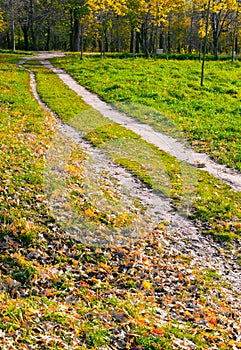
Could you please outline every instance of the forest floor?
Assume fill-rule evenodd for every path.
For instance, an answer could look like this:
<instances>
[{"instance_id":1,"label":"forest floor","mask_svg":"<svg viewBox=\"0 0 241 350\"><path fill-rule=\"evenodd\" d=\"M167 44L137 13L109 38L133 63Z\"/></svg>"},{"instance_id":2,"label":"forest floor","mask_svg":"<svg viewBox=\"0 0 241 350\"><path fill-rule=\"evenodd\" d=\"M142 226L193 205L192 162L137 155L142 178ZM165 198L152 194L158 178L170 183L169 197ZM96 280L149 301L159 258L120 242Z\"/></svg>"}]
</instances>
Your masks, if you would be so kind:
<instances>
[{"instance_id":1,"label":"forest floor","mask_svg":"<svg viewBox=\"0 0 241 350\"><path fill-rule=\"evenodd\" d=\"M38 238L39 242L30 238L26 247L10 230L14 223L8 224L8 233L3 236L0 250L9 252L1 255L2 271L2 307L0 339L4 349L198 349L235 349L241 347L241 330L240 326L241 306L240 300L241 270L238 257L240 253L239 242L227 243L203 234L198 226L186 215L174 209L170 198L146 186L136 177L108 157L108 149L103 151L86 140L78 129L62 121L43 104L37 92L35 77L31 72L31 84L33 94L48 115L47 128L56 134L47 148L43 143L37 153L45 148L45 191L42 201L51 211L53 219L46 219L49 231L43 231ZM204 154L198 154L175 139L154 131L144 124L138 123L86 91L62 70L54 69L47 60L49 55L37 57L43 65L52 70L88 103L104 115L138 134L147 141L184 160L228 183L236 191L240 190L241 175L236 171L217 164ZM96 234L90 235L93 229L98 233L98 226L81 226L81 222L72 221L74 210L66 205L65 185L55 186L53 178L59 182L64 177L66 167L74 174L74 191L78 191L78 171L82 173L81 181L90 183L83 188L89 195L95 193L96 208L102 202L100 197L107 192L110 199L106 208L110 211L111 203L116 206L113 216L118 217L117 212L131 212L128 220L135 222L135 233L132 237L133 225L124 233L121 229L121 221L117 230L102 236L103 240L96 240ZM85 211L90 217L96 215L92 207L88 207ZM83 199L83 192L78 192L78 200ZM83 162L83 154L92 160ZM74 159L70 166L68 162L73 155ZM27 69L31 69L26 60ZM79 224L81 229L73 227ZM66 144L71 151L65 149Z\"/></svg>"}]
</instances>

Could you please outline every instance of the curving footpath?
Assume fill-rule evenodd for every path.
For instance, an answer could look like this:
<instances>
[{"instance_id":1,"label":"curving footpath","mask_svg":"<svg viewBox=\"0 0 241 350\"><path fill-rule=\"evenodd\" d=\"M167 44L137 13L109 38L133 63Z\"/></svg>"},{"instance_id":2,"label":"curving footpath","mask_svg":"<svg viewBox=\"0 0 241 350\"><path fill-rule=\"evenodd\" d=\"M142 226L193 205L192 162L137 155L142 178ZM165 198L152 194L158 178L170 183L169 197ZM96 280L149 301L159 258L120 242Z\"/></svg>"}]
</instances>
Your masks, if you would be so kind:
<instances>
[{"instance_id":1,"label":"curving footpath","mask_svg":"<svg viewBox=\"0 0 241 350\"><path fill-rule=\"evenodd\" d=\"M95 161L99 165L104 163L109 173L121 183L127 186L132 195L136 196L141 200L143 204L152 207L154 215L158 221L165 219L170 221L170 227L171 233L168 239L164 238L162 243L171 251L177 251L190 256L193 262L216 270L222 276L224 280L228 280L236 291L239 292L241 287L241 267L236 261L233 255L225 252L219 244L210 237L204 237L192 223L187 219L173 212L170 202L166 199L160 198L136 179L135 179L126 171L114 164L102 154L82 138L80 133L68 125L63 123L58 120L58 130L81 146ZM80 96L82 96L83 100L109 118L142 136L146 141L150 142L181 160L194 164L197 161L205 163L205 170L231 185L237 191L241 190L241 175L226 167L215 163L207 155L197 153L186 147L178 141L163 134L155 132L150 126L138 123L133 119L117 111L107 104L99 99L96 95L92 94L78 84L72 77L62 70L54 68L47 59L49 54L41 54L38 58L47 67L60 76L63 81ZM41 102L36 90L36 84L33 73L31 75L33 92L39 103L45 108L47 107ZM52 57L60 54L52 55Z\"/></svg>"}]
</instances>

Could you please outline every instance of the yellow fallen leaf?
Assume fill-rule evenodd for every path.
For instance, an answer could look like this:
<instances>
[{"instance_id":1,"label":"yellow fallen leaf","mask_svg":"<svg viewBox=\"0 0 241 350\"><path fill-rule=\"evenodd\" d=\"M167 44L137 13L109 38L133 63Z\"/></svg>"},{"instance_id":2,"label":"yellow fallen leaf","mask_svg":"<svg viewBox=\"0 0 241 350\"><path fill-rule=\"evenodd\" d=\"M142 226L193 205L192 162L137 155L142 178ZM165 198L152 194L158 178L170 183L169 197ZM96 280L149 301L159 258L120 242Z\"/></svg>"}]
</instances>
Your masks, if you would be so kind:
<instances>
[{"instance_id":1,"label":"yellow fallen leaf","mask_svg":"<svg viewBox=\"0 0 241 350\"><path fill-rule=\"evenodd\" d=\"M151 288L151 283L145 280L142 282L142 284L143 288L147 290L150 290Z\"/></svg>"},{"instance_id":2,"label":"yellow fallen leaf","mask_svg":"<svg viewBox=\"0 0 241 350\"><path fill-rule=\"evenodd\" d=\"M85 210L85 214L90 217L94 217L95 215L94 211L91 209L89 208Z\"/></svg>"},{"instance_id":3,"label":"yellow fallen leaf","mask_svg":"<svg viewBox=\"0 0 241 350\"><path fill-rule=\"evenodd\" d=\"M110 270L110 266L108 266L108 265L104 263L100 263L100 267L105 270L108 271Z\"/></svg>"}]
</instances>

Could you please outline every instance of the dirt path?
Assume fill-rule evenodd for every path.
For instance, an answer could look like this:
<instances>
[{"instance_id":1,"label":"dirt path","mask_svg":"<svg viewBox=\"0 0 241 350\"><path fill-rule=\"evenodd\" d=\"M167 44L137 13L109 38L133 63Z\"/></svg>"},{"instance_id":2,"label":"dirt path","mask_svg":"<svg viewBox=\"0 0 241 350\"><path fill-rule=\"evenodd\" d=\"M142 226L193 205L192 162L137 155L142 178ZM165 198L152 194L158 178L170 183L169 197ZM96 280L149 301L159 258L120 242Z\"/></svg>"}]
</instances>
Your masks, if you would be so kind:
<instances>
[{"instance_id":1,"label":"dirt path","mask_svg":"<svg viewBox=\"0 0 241 350\"><path fill-rule=\"evenodd\" d=\"M103 168L108 171L109 177L114 178L122 188L122 194L128 193L129 197L137 197L143 205L148 207L147 214L148 218L145 222L149 223L152 222L153 227L162 220L169 221L170 225L168 229L169 236L163 237L162 244L170 251L177 251L190 256L192 260L192 264L199 263L208 268L215 269L222 276L224 280L228 280L236 291L240 291L241 285L241 280L240 276L241 270L241 266L237 264L233 255L229 252L225 252L220 245L213 241L212 237L204 237L193 224L193 223L173 211L169 198L162 198L158 196L145 186L128 172L111 161L102 153L97 149L93 147L81 137L81 133L77 132L74 128L57 120L59 131L74 142L82 147L84 151L90 155L94 162L94 166L91 170L94 179ZM141 130L147 130L143 124L139 124L130 118L126 119L125 115L119 113L98 99L96 96L92 97L87 92L87 95L95 100L94 106L100 106L98 110L106 110L111 117L114 114L123 119L129 126L133 125ZM83 89L68 75L65 72L54 69L49 62L43 61L44 64L60 74L61 78L70 83L68 85L79 91ZM36 90L36 84L33 73L31 76L31 82L33 93L43 108L47 108L41 101ZM161 142L167 147L166 140ZM186 155L190 158L190 153ZM236 188L238 189L239 181ZM148 137L152 137L147 133ZM232 182L235 188L234 182Z\"/></svg>"},{"instance_id":2,"label":"dirt path","mask_svg":"<svg viewBox=\"0 0 241 350\"><path fill-rule=\"evenodd\" d=\"M88 90L81 86L68 74L64 70L55 68L48 60L49 58L56 57L60 57L64 55L63 53L49 53L45 52L43 53L39 53L39 56L27 58L28 59L39 59L43 65L50 69L57 74L65 84L66 84L81 97L88 104L101 113L101 114L110 119L141 136L146 141L156 146L160 149L176 157L178 160L186 162L195 166L202 165L201 169L207 171L212 175L220 179L228 184L236 191L241 191L241 173L224 165L219 164L213 161L207 154L195 152L194 150L182 143L171 137L159 132L156 132L151 126L137 122L136 120L115 109L110 105L101 100L97 95L90 92Z\"/></svg>"},{"instance_id":3,"label":"dirt path","mask_svg":"<svg viewBox=\"0 0 241 350\"><path fill-rule=\"evenodd\" d=\"M183 161L196 166L199 165L203 165L203 170L207 171L212 175L220 179L225 182L237 191L241 191L241 174L233 169L228 168L224 165L218 164L210 159L208 155L196 152L182 143L171 137L159 132L157 132L150 126L146 124L141 124L134 119L114 109L111 105L104 102L96 95L90 92L80 85L69 75L61 69L54 68L49 61L43 60L42 64L56 73L60 77L62 81L78 94L89 105L100 112L104 116L141 136L146 141L156 146L160 149L176 157L178 160Z\"/></svg>"}]
</instances>

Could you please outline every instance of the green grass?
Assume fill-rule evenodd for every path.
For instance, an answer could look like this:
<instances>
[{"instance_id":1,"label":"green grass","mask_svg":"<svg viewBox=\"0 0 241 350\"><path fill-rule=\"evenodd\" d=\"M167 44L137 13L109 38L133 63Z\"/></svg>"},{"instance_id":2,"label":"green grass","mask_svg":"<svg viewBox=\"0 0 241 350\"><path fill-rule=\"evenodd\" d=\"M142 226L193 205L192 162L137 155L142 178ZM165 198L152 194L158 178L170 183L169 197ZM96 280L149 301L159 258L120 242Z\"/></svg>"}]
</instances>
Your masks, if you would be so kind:
<instances>
[{"instance_id":1,"label":"green grass","mask_svg":"<svg viewBox=\"0 0 241 350\"><path fill-rule=\"evenodd\" d=\"M112 159L132 172L150 187L164 195L172 199L174 206L178 209L186 211L191 200L192 210L188 215L198 223L201 229L205 226L204 232L212 235L223 240L232 240L240 237L241 229L239 223L241 216L240 206L241 200L241 194L234 191L227 185L205 172L179 162L173 157L142 140L138 135L113 122L108 120L92 109L88 109L88 106L53 73L37 64L32 63L32 68L35 72L38 84L38 90L44 101L55 111L63 121L67 121L77 129L83 131L85 138L108 153ZM91 126L86 125L89 110L91 118ZM81 111L83 109L83 120Z\"/></svg>"},{"instance_id":2,"label":"green grass","mask_svg":"<svg viewBox=\"0 0 241 350\"><path fill-rule=\"evenodd\" d=\"M84 86L97 94L106 101L116 104L120 108L128 111L128 104L140 106L138 111L131 111L132 115L142 122L150 124L158 131L163 131L163 115L171 119L178 129L184 132L185 136L197 150L208 152L215 160L241 170L241 124L240 117L241 75L240 70L241 64L238 60L233 63L226 61L214 62L210 61L206 62L205 75L205 86L200 88L200 76L201 64L197 61L156 60L138 58L134 60L130 59L107 58L103 60L89 57L80 62L77 55L67 55L67 58L58 58L54 60L55 64L65 69ZM143 112L142 106L153 108L152 112Z\"/></svg>"},{"instance_id":3,"label":"green grass","mask_svg":"<svg viewBox=\"0 0 241 350\"><path fill-rule=\"evenodd\" d=\"M44 68L38 67L38 63L35 67L33 61L30 68L36 73L37 87L39 93L44 101L49 105L51 109L57 113L60 118L84 133L84 138L91 142L94 146L99 147L109 152L111 158L120 164L126 163L126 167L143 180L151 187L165 194L169 194L170 191L160 181L160 173L163 173L164 183L170 179L172 186L174 197L178 191L178 187L182 187L182 180L178 180L182 169L178 161L174 158L159 150L155 147L142 140L140 136L111 121L89 106L60 80L55 74ZM147 159L150 164L146 165L145 162ZM155 178L158 171L159 177ZM161 158L163 163L159 164Z\"/></svg>"},{"instance_id":4,"label":"green grass","mask_svg":"<svg viewBox=\"0 0 241 350\"><path fill-rule=\"evenodd\" d=\"M143 350L158 349L172 349L174 343L187 339L195 343L197 349L208 349L213 346L229 350L231 345L238 345L235 331L225 326L231 324L238 327L239 310L235 309L235 303L230 305L230 292L215 271L207 270L200 265L191 264L189 259L173 252L169 254L160 243L159 235L172 243L164 227L149 233L135 244L118 248L113 245L98 247L81 243L58 226L50 212L45 197L43 176L47 153L55 134L53 121L50 115L39 108L29 89L29 76L25 71L8 62L5 56L0 65L1 102L0 115L0 135L1 139L0 154L0 178L1 182L0 197L1 230L0 253L0 336L5 348L30 349L28 348L83 350L91 348L97 349L113 345L113 341L119 341L119 335L125 333L125 348L133 349L141 346ZM81 149L77 147L72 149L70 144L71 153L68 165L72 168L75 164L80 173L72 172L70 178L70 186L72 180L80 181L81 165L86 159ZM195 314L185 313L191 302L195 304ZM205 321L205 329L200 325L200 321Z\"/></svg>"}]
</instances>

